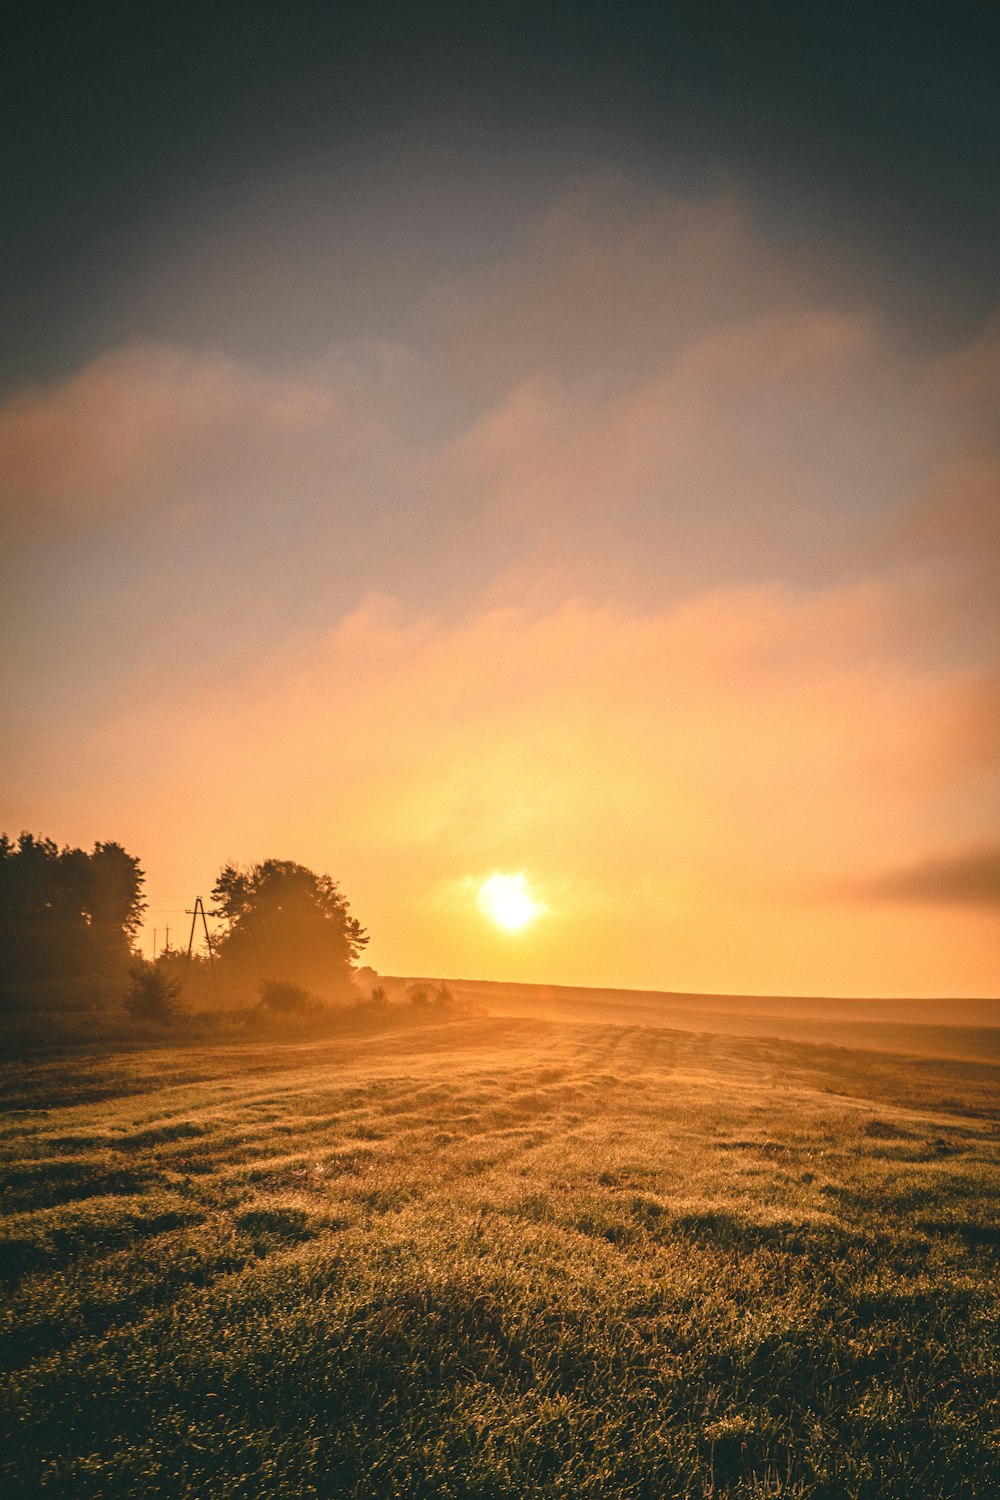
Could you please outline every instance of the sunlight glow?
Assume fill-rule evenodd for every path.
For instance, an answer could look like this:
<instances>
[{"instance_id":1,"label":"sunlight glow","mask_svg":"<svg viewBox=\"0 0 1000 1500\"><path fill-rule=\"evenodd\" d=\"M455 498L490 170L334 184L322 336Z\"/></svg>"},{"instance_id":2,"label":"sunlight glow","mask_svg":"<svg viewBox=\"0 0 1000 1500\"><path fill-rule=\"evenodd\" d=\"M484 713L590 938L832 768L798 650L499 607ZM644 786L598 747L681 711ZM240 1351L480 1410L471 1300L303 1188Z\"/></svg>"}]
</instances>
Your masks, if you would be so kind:
<instances>
[{"instance_id":1,"label":"sunlight glow","mask_svg":"<svg viewBox=\"0 0 1000 1500\"><path fill-rule=\"evenodd\" d=\"M507 874L496 872L485 879L479 888L478 903L482 912L500 927L510 931L520 930L533 920L544 908L530 896L525 873Z\"/></svg>"}]
</instances>

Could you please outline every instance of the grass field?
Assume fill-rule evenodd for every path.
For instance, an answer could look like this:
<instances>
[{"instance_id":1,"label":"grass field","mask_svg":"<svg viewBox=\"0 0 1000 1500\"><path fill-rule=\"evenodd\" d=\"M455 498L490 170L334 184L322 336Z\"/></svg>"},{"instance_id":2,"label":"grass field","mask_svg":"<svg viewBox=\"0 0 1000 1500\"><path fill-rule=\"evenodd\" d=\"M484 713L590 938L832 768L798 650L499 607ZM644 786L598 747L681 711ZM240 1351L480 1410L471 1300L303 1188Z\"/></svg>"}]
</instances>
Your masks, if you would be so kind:
<instances>
[{"instance_id":1,"label":"grass field","mask_svg":"<svg viewBox=\"0 0 1000 1500\"><path fill-rule=\"evenodd\" d=\"M9 1064L3 1073L4 1307L5 1422L0 1489L5 1496L623 1497L987 1497L1000 1493L999 1070L995 1065L637 1025L484 1017L370 1037L288 1045L164 1046Z\"/></svg>"}]
</instances>

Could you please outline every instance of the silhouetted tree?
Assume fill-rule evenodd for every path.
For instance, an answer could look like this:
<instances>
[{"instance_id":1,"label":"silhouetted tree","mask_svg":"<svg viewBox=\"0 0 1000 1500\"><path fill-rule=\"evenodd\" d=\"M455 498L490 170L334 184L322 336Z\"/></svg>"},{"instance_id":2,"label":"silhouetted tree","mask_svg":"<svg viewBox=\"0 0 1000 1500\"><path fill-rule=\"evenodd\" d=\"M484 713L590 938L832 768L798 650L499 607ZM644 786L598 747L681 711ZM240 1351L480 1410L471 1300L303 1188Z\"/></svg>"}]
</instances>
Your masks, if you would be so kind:
<instances>
[{"instance_id":1,"label":"silhouetted tree","mask_svg":"<svg viewBox=\"0 0 1000 1500\"><path fill-rule=\"evenodd\" d=\"M137 860L116 843L97 843L89 854L80 849L60 848L51 840L24 833L15 841L0 835L0 972L7 985L39 984L84 975L98 975L123 982L145 905L142 897L143 873Z\"/></svg>"},{"instance_id":2,"label":"silhouetted tree","mask_svg":"<svg viewBox=\"0 0 1000 1500\"><path fill-rule=\"evenodd\" d=\"M140 960L133 964L129 970L130 982L124 1001L124 1009L135 1020L168 1023L174 1019L177 1010L176 1001L181 988L180 981L169 976L161 966Z\"/></svg>"},{"instance_id":3,"label":"silhouetted tree","mask_svg":"<svg viewBox=\"0 0 1000 1500\"><path fill-rule=\"evenodd\" d=\"M369 939L334 881L292 861L268 860L244 869L231 865L224 867L213 889L214 913L228 923L228 931L214 942L220 967L238 981L256 983L272 979L288 980L325 995L348 995L351 991L352 965Z\"/></svg>"},{"instance_id":4,"label":"silhouetted tree","mask_svg":"<svg viewBox=\"0 0 1000 1500\"><path fill-rule=\"evenodd\" d=\"M127 854L121 845L111 842L98 842L89 856L89 875L88 911L98 971L107 972L122 964L132 951L146 905L140 894L144 879L138 859Z\"/></svg>"}]
</instances>

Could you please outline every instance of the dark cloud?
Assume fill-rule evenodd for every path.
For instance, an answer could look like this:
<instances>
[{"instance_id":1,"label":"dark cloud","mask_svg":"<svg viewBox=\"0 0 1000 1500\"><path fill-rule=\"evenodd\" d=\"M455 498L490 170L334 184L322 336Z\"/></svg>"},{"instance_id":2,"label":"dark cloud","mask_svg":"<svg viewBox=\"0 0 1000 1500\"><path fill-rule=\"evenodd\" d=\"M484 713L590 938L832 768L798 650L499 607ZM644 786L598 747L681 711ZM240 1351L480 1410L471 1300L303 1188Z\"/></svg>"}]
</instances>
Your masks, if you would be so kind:
<instances>
[{"instance_id":1,"label":"dark cloud","mask_svg":"<svg viewBox=\"0 0 1000 1500\"><path fill-rule=\"evenodd\" d=\"M933 856L908 867L889 873L865 887L866 894L882 900L948 905L1000 907L1000 845L983 847L955 855Z\"/></svg>"},{"instance_id":2,"label":"dark cloud","mask_svg":"<svg viewBox=\"0 0 1000 1500\"><path fill-rule=\"evenodd\" d=\"M231 218L233 202L261 201L260 215L246 220L265 263L246 296L275 279L286 289L297 337L308 341L308 319L294 320L296 289L311 274L300 247L318 244L327 285L347 280L351 299L364 298L366 253L346 254L338 236L365 214L344 186L345 161L372 180L388 170L385 198L400 200L391 164L422 141L438 163L444 143L463 142L474 163L462 172L472 198L465 222L436 242L415 210L396 219L381 259L453 259L483 218L481 179L501 175L508 153L523 161L522 184L552 155L585 170L610 161L676 191L736 177L786 233L858 239L882 257L879 291L885 301L918 294L922 327L950 316L975 320L995 290L1000 125L994 77L1000 10L986 5L805 6L792 0L644 0L480 6L398 0L355 7L303 0L281 6L256 0L173 1L136 7L104 0L83 5L41 0L10 10L0 62L0 187L8 223L0 254L0 316L8 336L0 379L11 382L68 369L126 336L185 337L185 330L155 318L161 257ZM311 207L286 222L277 183L305 172L316 186L311 199L331 206L332 228ZM198 309L205 338L231 351L231 323ZM139 277L129 317L120 311L109 339L107 301ZM233 294L221 273L214 292L225 310ZM507 198L494 217L510 218ZM344 332L321 324L324 338Z\"/></svg>"}]
</instances>

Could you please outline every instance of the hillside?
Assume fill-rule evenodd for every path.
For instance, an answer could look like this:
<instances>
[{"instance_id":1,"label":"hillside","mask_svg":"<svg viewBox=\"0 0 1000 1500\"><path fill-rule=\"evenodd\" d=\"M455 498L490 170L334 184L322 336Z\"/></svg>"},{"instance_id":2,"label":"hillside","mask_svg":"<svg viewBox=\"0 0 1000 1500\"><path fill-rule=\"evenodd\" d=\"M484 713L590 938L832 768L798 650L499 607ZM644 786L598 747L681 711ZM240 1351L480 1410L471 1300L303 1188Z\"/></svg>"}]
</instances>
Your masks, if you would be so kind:
<instances>
[{"instance_id":1,"label":"hillside","mask_svg":"<svg viewBox=\"0 0 1000 1500\"><path fill-rule=\"evenodd\" d=\"M448 979L447 984L456 997L496 1014L575 1021L644 1025L733 1036L773 1037L838 1046L989 1062L1000 1062L1000 999L849 999L813 997L718 995ZM395 983L435 985L439 980L405 980Z\"/></svg>"}]
</instances>

